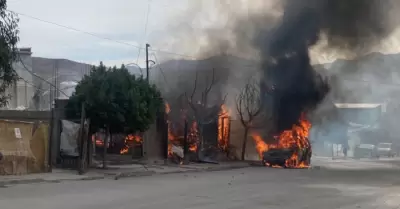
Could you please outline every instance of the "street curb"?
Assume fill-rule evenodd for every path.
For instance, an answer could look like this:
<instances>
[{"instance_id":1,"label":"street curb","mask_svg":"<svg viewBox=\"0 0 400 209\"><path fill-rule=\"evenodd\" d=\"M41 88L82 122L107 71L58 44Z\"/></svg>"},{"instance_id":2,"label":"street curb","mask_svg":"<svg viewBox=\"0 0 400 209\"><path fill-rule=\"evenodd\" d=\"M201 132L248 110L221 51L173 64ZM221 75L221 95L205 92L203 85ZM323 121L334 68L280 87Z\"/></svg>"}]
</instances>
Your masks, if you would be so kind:
<instances>
[{"instance_id":1,"label":"street curb","mask_svg":"<svg viewBox=\"0 0 400 209\"><path fill-rule=\"evenodd\" d=\"M118 180L122 178L131 178L148 176L165 175L169 174L188 173L212 172L217 171L231 170L244 168L251 167L250 163L249 165L228 166L226 167L209 167L197 169L179 170L163 172L150 171L130 172L124 172L118 173L114 175L89 176L79 178L65 179L59 179L49 180L41 178L30 179L16 180L10 180L0 181L0 188L5 188L9 186L24 184L47 183L57 183L79 181L87 181L100 180L105 179L110 177L115 180Z\"/></svg>"},{"instance_id":2,"label":"street curb","mask_svg":"<svg viewBox=\"0 0 400 209\"><path fill-rule=\"evenodd\" d=\"M122 178L136 177L151 176L157 173L154 171L142 171L140 172L125 172L119 173L114 176L114 180L118 180Z\"/></svg>"},{"instance_id":3,"label":"street curb","mask_svg":"<svg viewBox=\"0 0 400 209\"><path fill-rule=\"evenodd\" d=\"M11 180L1 181L0 183L0 187L6 187L10 185L27 184L42 183L46 181L43 179L37 178L35 179L18 180Z\"/></svg>"},{"instance_id":4,"label":"street curb","mask_svg":"<svg viewBox=\"0 0 400 209\"><path fill-rule=\"evenodd\" d=\"M39 178L34 179L16 180L12 180L0 181L0 187L4 187L16 185L25 184L45 183L59 183L69 181L85 181L98 180L105 179L105 176L94 176L92 177L86 177L70 179L58 179L50 180Z\"/></svg>"},{"instance_id":5,"label":"street curb","mask_svg":"<svg viewBox=\"0 0 400 209\"><path fill-rule=\"evenodd\" d=\"M156 173L156 175L157 175L176 174L177 173L192 173L209 172L219 171L230 170L239 169L243 168L252 167L249 165L245 165L247 166L242 165L244 166L238 166L220 167L214 167L216 168L211 167L199 169L195 169L181 170L165 172Z\"/></svg>"},{"instance_id":6,"label":"street curb","mask_svg":"<svg viewBox=\"0 0 400 209\"><path fill-rule=\"evenodd\" d=\"M117 174L114 178L114 180L118 180L122 178L131 178L149 176L166 175L170 174L189 173L211 172L218 171L231 170L244 168L251 167L250 165L241 165L243 166L239 166L219 167L210 167L198 169L179 170L163 172L148 171L142 172L130 172Z\"/></svg>"}]
</instances>

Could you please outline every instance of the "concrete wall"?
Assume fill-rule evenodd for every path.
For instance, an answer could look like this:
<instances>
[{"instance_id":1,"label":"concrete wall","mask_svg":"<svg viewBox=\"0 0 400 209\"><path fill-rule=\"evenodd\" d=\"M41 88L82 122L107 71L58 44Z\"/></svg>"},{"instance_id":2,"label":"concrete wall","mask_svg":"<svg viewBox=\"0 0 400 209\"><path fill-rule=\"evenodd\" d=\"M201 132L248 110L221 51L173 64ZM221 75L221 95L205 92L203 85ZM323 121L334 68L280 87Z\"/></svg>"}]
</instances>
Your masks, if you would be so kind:
<instances>
[{"instance_id":1,"label":"concrete wall","mask_svg":"<svg viewBox=\"0 0 400 209\"><path fill-rule=\"evenodd\" d=\"M230 144L232 154L238 159L240 159L241 155L242 145L244 137L244 129L240 121L238 120L232 120L231 122L230 135ZM248 136L247 141L246 149L245 160L252 160L256 161L259 160L259 156L255 148L255 144L253 138L250 136Z\"/></svg>"},{"instance_id":2,"label":"concrete wall","mask_svg":"<svg viewBox=\"0 0 400 209\"><path fill-rule=\"evenodd\" d=\"M12 120L31 121L49 121L51 117L51 112L49 111L28 111L8 110L0 110L0 119Z\"/></svg>"},{"instance_id":3,"label":"concrete wall","mask_svg":"<svg viewBox=\"0 0 400 209\"><path fill-rule=\"evenodd\" d=\"M143 142L143 156L145 160L149 161L149 163L158 162L165 160L167 158L168 128L166 123L165 118L159 115L156 122L150 127L150 129L145 132Z\"/></svg>"}]
</instances>

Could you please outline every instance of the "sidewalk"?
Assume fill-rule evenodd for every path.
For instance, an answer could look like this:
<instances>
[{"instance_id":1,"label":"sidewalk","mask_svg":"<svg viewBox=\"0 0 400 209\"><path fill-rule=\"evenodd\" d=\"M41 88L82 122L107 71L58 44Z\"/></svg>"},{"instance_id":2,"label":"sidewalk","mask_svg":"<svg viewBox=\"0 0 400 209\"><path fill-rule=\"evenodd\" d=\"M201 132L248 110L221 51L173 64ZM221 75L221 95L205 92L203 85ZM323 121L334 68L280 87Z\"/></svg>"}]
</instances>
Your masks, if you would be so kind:
<instances>
[{"instance_id":1,"label":"sidewalk","mask_svg":"<svg viewBox=\"0 0 400 209\"><path fill-rule=\"evenodd\" d=\"M68 181L82 181L89 180L112 179L118 180L122 178L146 176L158 175L162 175L176 173L203 172L227 170L249 167L249 163L243 162L225 162L227 163L213 164L200 164L178 165L143 165L137 164L127 165L109 166L106 170L98 169L92 169L84 175L78 175L77 171L69 170L53 169L52 173L31 174L19 176L0 176L0 187L5 187L18 184L48 183L58 183Z\"/></svg>"},{"instance_id":2,"label":"sidewalk","mask_svg":"<svg viewBox=\"0 0 400 209\"><path fill-rule=\"evenodd\" d=\"M312 162L313 167L317 167L327 169L331 169L336 170L334 169L355 170L361 170L382 169L399 170L400 168L400 163L395 159L388 159L390 160L384 159L359 159L359 160L351 158L339 158L333 159L330 157L313 157Z\"/></svg>"}]
</instances>

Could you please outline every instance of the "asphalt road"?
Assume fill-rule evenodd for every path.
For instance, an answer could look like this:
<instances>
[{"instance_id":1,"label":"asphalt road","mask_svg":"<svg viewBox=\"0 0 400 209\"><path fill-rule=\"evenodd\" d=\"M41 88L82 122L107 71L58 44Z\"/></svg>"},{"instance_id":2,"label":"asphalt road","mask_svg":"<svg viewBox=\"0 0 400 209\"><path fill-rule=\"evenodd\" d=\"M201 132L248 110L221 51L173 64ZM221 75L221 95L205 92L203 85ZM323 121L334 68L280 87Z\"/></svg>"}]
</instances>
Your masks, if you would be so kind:
<instances>
[{"instance_id":1,"label":"asphalt road","mask_svg":"<svg viewBox=\"0 0 400 209\"><path fill-rule=\"evenodd\" d=\"M216 172L189 174L176 174L128 179L70 182L43 184L19 185L7 188L0 188L0 208L15 209L152 209L198 209L202 208L217 209L234 208L269 209L321 209L340 208L344 209L357 208L400 208L400 169L389 167L374 167L382 162L362 162L365 169L344 169L340 164L360 164L360 162L346 161L340 161L334 162L328 159L315 160L318 164L331 166L308 170L278 169L259 167Z\"/></svg>"}]
</instances>

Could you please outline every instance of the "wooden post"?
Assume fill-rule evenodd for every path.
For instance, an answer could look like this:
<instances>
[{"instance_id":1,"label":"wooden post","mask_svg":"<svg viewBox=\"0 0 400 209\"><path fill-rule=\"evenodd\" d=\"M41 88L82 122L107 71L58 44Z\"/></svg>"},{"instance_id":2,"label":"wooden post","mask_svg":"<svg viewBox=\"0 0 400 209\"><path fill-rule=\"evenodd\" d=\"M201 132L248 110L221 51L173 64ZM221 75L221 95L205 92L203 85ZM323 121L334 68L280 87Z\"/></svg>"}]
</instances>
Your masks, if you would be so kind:
<instances>
[{"instance_id":1,"label":"wooden post","mask_svg":"<svg viewBox=\"0 0 400 209\"><path fill-rule=\"evenodd\" d=\"M228 122L227 133L228 131L227 138L227 143L226 152L226 156L229 157L230 155L230 144L231 128L231 121L229 116L228 118Z\"/></svg>"},{"instance_id":2,"label":"wooden post","mask_svg":"<svg viewBox=\"0 0 400 209\"><path fill-rule=\"evenodd\" d=\"M107 126L106 131L104 142L103 149L103 169L106 169L107 168L106 161L107 156L108 144L110 135L110 131L109 126Z\"/></svg>"},{"instance_id":3,"label":"wooden post","mask_svg":"<svg viewBox=\"0 0 400 209\"><path fill-rule=\"evenodd\" d=\"M47 172L52 172L53 158L53 146L52 148L54 137L53 133L55 122L57 121L54 121L54 108L52 107L50 107L51 112L51 116L49 124L50 126L49 130L48 145L48 160L47 165L48 167Z\"/></svg>"},{"instance_id":4,"label":"wooden post","mask_svg":"<svg viewBox=\"0 0 400 209\"><path fill-rule=\"evenodd\" d=\"M87 141L87 152L86 159L87 167L85 168L89 168L90 167L92 163L93 153L93 143L92 141L90 129L91 123L90 119L87 119L86 127L85 138Z\"/></svg>"},{"instance_id":5,"label":"wooden post","mask_svg":"<svg viewBox=\"0 0 400 209\"><path fill-rule=\"evenodd\" d=\"M189 150L188 143L188 123L186 119L184 122L184 139L183 144L184 158L184 162L186 165L189 161L188 154L189 153L188 150Z\"/></svg>"},{"instance_id":6,"label":"wooden post","mask_svg":"<svg viewBox=\"0 0 400 209\"><path fill-rule=\"evenodd\" d=\"M221 126L220 126L218 131L220 132L221 140L222 143L224 143L225 135L224 136L225 122L225 117L224 117L217 119L221 121ZM219 144L220 147L222 151L226 151L223 149L225 149L224 144ZM218 130L218 126L217 124L217 128ZM218 140L217 138L217 142L218 144ZM218 136L217 137L218 139Z\"/></svg>"},{"instance_id":7,"label":"wooden post","mask_svg":"<svg viewBox=\"0 0 400 209\"><path fill-rule=\"evenodd\" d=\"M87 144L87 140L85 136L85 121L86 115L85 108L85 104L83 103L81 108L81 117L79 133L80 145L79 150L80 148L79 157L79 166L78 171L81 176L85 171L86 158Z\"/></svg>"}]
</instances>

